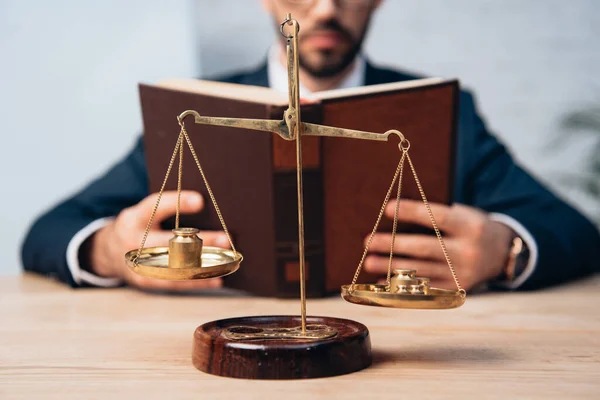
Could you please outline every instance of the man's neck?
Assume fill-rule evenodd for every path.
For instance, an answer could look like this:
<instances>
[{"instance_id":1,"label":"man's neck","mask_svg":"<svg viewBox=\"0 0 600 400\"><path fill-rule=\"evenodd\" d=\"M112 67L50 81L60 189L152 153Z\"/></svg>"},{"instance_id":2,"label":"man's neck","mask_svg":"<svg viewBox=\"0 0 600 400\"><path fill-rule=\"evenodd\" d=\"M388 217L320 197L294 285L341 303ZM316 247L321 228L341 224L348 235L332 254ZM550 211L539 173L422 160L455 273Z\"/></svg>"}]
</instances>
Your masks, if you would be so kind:
<instances>
[{"instance_id":1,"label":"man's neck","mask_svg":"<svg viewBox=\"0 0 600 400\"><path fill-rule=\"evenodd\" d=\"M311 75L302 68L300 66L299 74L299 78L302 83L302 86L313 93L338 88L340 84L353 70L356 66L356 61L355 61L349 65L342 71L334 76L325 78L321 78ZM287 70L287 58L285 49L279 50L279 63Z\"/></svg>"}]
</instances>

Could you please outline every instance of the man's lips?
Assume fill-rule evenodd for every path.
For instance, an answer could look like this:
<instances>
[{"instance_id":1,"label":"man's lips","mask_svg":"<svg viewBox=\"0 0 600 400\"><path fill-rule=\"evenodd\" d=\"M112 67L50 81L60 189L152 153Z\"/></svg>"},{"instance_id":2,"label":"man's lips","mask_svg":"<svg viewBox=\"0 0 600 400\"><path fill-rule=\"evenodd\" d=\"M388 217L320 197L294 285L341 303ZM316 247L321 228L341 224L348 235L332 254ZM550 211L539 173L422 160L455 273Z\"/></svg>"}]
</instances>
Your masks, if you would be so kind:
<instances>
[{"instance_id":1,"label":"man's lips","mask_svg":"<svg viewBox=\"0 0 600 400\"><path fill-rule=\"evenodd\" d=\"M325 48L330 49L338 46L345 42L346 38L341 34L337 32L332 31L328 32L316 32L304 37L304 42L312 47L320 48L324 49Z\"/></svg>"}]
</instances>

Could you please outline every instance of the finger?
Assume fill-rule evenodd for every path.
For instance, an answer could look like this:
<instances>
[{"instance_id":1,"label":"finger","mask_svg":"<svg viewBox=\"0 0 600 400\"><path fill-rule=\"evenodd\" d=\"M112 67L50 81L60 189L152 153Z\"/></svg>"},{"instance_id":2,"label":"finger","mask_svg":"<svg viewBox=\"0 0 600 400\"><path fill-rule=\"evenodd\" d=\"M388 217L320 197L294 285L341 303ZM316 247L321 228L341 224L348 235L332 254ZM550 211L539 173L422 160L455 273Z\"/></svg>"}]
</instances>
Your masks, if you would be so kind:
<instances>
[{"instance_id":1,"label":"finger","mask_svg":"<svg viewBox=\"0 0 600 400\"><path fill-rule=\"evenodd\" d=\"M203 245L208 246L214 246L224 248L231 248L231 244L224 231L202 231L197 234L203 241Z\"/></svg>"},{"instance_id":2,"label":"finger","mask_svg":"<svg viewBox=\"0 0 600 400\"><path fill-rule=\"evenodd\" d=\"M314 104L318 101L315 99L313 99L309 97L301 97L300 100L300 104L303 105Z\"/></svg>"},{"instance_id":3,"label":"finger","mask_svg":"<svg viewBox=\"0 0 600 400\"><path fill-rule=\"evenodd\" d=\"M409 256L420 259L437 260L445 260L444 254L438 240L435 236L419 234L397 234L394 242L394 246L393 250L394 254ZM369 249L370 252L389 253L391 248L392 240L392 235L388 233L378 233L374 235L373 240ZM444 241L449 252L454 246L454 241L450 238Z\"/></svg>"},{"instance_id":4,"label":"finger","mask_svg":"<svg viewBox=\"0 0 600 400\"><path fill-rule=\"evenodd\" d=\"M130 272L128 281L131 285L142 289L174 291L183 291L222 287L223 283L221 278L198 280L176 281L163 280L146 277Z\"/></svg>"},{"instance_id":5,"label":"finger","mask_svg":"<svg viewBox=\"0 0 600 400\"><path fill-rule=\"evenodd\" d=\"M165 191L162 196L154 217L153 226L157 226L162 221L170 216L175 215L177 206L178 196L176 191ZM204 206L204 202L202 197L199 193L192 191L181 191L180 212L185 214L199 212ZM156 205L158 197L158 192L148 196L137 204L134 208L136 217L140 221L140 225L145 225L149 219Z\"/></svg>"},{"instance_id":6,"label":"finger","mask_svg":"<svg viewBox=\"0 0 600 400\"><path fill-rule=\"evenodd\" d=\"M405 199L400 199L398 207L398 220L404 222L415 224L432 228L431 219L426 206L421 201ZM443 231L447 230L451 230L455 227L448 223L449 221L448 217L450 213L451 207L447 205L438 203L429 203L433 215L439 229ZM394 218L396 204L396 200L390 200L385 210L385 215L389 218Z\"/></svg>"},{"instance_id":7,"label":"finger","mask_svg":"<svg viewBox=\"0 0 600 400\"><path fill-rule=\"evenodd\" d=\"M392 269L400 269L417 270L417 277L426 277L432 279L442 279L451 278L451 275L447 265L441 262L394 258L392 261ZM365 271L368 272L378 274L387 274L389 262L389 257L373 256L368 256L365 260Z\"/></svg>"}]
</instances>

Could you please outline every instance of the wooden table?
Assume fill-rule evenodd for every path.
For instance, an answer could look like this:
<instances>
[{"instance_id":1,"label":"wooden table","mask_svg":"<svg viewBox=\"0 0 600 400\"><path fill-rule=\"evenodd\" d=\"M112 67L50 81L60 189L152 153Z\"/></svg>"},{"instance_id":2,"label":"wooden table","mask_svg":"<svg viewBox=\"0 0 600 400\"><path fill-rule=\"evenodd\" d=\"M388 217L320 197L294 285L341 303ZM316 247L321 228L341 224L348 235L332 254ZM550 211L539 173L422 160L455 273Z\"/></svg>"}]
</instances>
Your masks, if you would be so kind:
<instances>
[{"instance_id":1,"label":"wooden table","mask_svg":"<svg viewBox=\"0 0 600 400\"><path fill-rule=\"evenodd\" d=\"M213 319L246 315L297 314L299 301L255 298L226 297L214 291L200 296L175 296L145 293L130 289L70 289L61 284L30 275L0 278L0 398L132 398L136 399L171 398L241 399L386 398L410 399L487 398L600 399L600 277L550 290L532 293L488 294L470 296L462 308L449 311L416 311L354 306L336 298L308 301L308 314L351 318L366 324L370 329L375 359L372 367L354 374L332 378L298 381L249 381L217 377L198 372L191 364L190 354L192 333L197 325Z\"/></svg>"}]
</instances>

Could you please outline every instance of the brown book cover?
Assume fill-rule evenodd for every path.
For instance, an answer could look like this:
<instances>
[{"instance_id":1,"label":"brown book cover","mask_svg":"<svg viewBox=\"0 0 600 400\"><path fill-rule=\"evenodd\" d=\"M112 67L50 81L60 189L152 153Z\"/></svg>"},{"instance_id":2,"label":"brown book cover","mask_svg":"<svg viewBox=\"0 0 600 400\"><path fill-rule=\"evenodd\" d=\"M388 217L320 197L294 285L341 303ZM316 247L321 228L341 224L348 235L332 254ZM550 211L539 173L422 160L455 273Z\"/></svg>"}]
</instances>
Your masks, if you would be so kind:
<instances>
[{"instance_id":1,"label":"brown book cover","mask_svg":"<svg viewBox=\"0 0 600 400\"><path fill-rule=\"evenodd\" d=\"M265 296L297 297L299 288L295 143L265 132L193 124L191 117L186 127L237 247L245 256L239 271L225 278L226 286ZM316 297L338 291L341 285L350 282L362 254L364 237L371 231L400 157L395 136L389 143L340 138L303 137L303 163L307 296ZM458 93L458 81L433 78L322 92L312 95L310 104L302 105L302 121L353 129L383 133L390 129L400 130L411 143L410 153L429 200L449 204L452 198ZM160 188L179 130L176 116L191 108L204 116L272 119L281 120L287 104L287 95L266 88L196 80L168 80L155 85L140 84L140 94L144 126L144 139L150 191L155 192ZM184 158L183 188L200 191L207 201L206 209L196 215L182 216L182 224L206 230L220 230L221 226L191 155L187 152ZM407 167L403 187L403 197L419 199L418 192ZM177 180L174 172L167 183L167 190L175 190ZM383 221L380 230L391 230L391 221ZM377 279L364 273L361 282Z\"/></svg>"}]
</instances>

